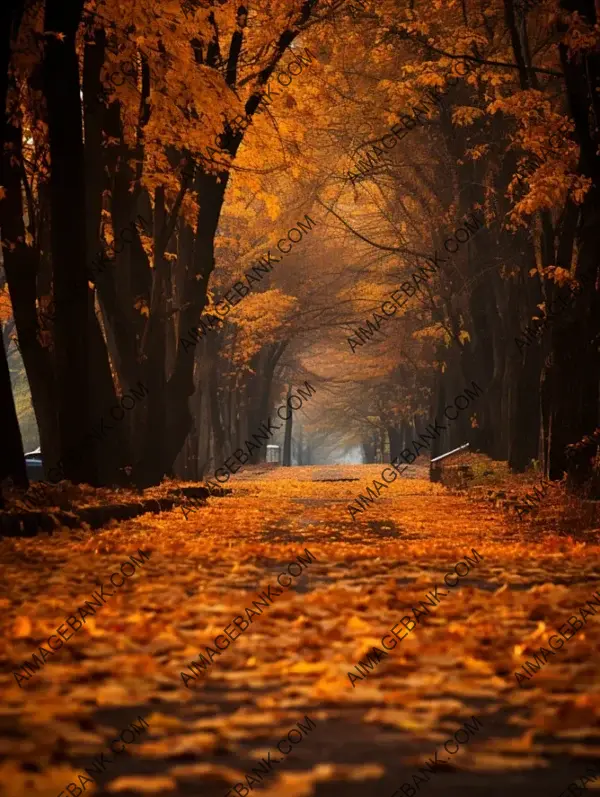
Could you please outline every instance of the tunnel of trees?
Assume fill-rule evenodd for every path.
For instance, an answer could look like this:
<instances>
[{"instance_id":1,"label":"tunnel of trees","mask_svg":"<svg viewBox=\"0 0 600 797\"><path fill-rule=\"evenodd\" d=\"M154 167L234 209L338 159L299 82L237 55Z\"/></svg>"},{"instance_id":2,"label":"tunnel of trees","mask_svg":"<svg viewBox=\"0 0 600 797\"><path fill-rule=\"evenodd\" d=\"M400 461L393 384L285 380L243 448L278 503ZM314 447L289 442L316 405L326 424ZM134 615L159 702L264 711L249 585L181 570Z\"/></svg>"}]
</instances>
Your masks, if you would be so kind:
<instances>
[{"instance_id":1,"label":"tunnel of trees","mask_svg":"<svg viewBox=\"0 0 600 797\"><path fill-rule=\"evenodd\" d=\"M195 479L238 447L298 387L308 382L316 391L304 414L284 421L284 464L290 464L292 434L296 461L309 465L318 446L359 446L367 462L399 454L468 389L477 397L432 443L433 456L465 442L521 473L535 459L553 480L566 473L574 489L591 484L598 409L600 215L598 133L600 64L593 0L446 2L379 0L262 0L255 3L50 0L5 0L0 11L2 134L0 185L0 315L4 346L0 348L0 478L27 485L14 389L16 374L25 373L49 480L151 486L167 475Z\"/></svg>"}]
</instances>

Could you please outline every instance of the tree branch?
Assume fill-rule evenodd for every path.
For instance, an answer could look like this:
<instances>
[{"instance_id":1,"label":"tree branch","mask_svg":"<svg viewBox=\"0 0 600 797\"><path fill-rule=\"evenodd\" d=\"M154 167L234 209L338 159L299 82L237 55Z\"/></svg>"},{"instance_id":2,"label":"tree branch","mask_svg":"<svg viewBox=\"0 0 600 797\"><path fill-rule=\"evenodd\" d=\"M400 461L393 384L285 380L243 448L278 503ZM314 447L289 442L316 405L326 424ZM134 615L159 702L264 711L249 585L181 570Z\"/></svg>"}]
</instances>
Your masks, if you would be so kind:
<instances>
[{"instance_id":1,"label":"tree branch","mask_svg":"<svg viewBox=\"0 0 600 797\"><path fill-rule=\"evenodd\" d=\"M401 247L392 247L377 243L367 238L357 231L336 212L333 209L329 208L317 196L317 202L329 212L335 216L355 235L366 243L381 250L399 253L405 253L417 257L423 257L431 260L431 256L425 253Z\"/></svg>"},{"instance_id":2,"label":"tree branch","mask_svg":"<svg viewBox=\"0 0 600 797\"><path fill-rule=\"evenodd\" d=\"M519 65L509 63L479 58L463 54L453 54L432 45L416 36L411 36L407 33L396 28L391 28L388 33L421 45L431 51L454 60L468 60L485 65L496 66L500 66L506 68L520 70ZM563 78L564 73L542 68L526 66L528 71L541 73Z\"/></svg>"}]
</instances>

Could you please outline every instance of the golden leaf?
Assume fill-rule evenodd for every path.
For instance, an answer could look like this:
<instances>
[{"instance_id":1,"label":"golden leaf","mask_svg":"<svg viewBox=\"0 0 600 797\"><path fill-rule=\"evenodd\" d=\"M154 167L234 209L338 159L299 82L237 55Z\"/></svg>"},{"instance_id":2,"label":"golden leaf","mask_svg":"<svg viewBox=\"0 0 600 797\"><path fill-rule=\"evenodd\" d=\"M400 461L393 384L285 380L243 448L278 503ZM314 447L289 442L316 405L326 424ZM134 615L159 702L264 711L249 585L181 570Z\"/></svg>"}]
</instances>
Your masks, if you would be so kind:
<instances>
[{"instance_id":1,"label":"golden leaf","mask_svg":"<svg viewBox=\"0 0 600 797\"><path fill-rule=\"evenodd\" d=\"M174 778L163 775L128 775L124 776L120 776L105 787L111 792L117 792L126 791L137 794L160 794L167 791L175 791L177 788L177 783Z\"/></svg>"},{"instance_id":2,"label":"golden leaf","mask_svg":"<svg viewBox=\"0 0 600 797\"><path fill-rule=\"evenodd\" d=\"M16 618L13 624L13 637L20 638L28 637L31 635L32 625L31 621L28 617L24 616L20 616Z\"/></svg>"}]
</instances>

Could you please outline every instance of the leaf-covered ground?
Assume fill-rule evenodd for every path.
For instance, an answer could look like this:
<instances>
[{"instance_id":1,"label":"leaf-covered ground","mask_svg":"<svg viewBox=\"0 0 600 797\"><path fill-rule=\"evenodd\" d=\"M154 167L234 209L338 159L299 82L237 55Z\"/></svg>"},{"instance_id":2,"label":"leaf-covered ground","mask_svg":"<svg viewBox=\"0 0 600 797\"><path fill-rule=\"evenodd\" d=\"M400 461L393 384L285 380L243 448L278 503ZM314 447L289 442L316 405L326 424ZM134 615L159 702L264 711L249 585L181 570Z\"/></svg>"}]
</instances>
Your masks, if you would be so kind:
<instances>
[{"instance_id":1,"label":"leaf-covered ground","mask_svg":"<svg viewBox=\"0 0 600 797\"><path fill-rule=\"evenodd\" d=\"M97 777L96 794L223 796L270 751L281 760L254 790L268 797L390 796L417 772L438 748L449 762L415 792L432 795L558 795L600 760L599 612L520 689L513 674L600 588L600 546L548 533L534 538L495 507L476 503L429 482L412 468L352 523L346 507L381 471L381 466L265 470L232 479L233 495L213 499L186 520L181 511L141 518L95 532L72 532L0 541L2 630L1 673L0 793L13 797L57 797L137 716L144 716L150 727ZM152 556L21 689L11 673L138 548ZM213 663L206 677L189 690L179 676L207 645L307 548L318 558ZM483 558L445 598L362 680L352 686L347 674L426 594L474 548ZM307 714L317 725L285 758L275 751L277 742ZM475 715L483 726L452 758L440 746Z\"/></svg>"}]
</instances>

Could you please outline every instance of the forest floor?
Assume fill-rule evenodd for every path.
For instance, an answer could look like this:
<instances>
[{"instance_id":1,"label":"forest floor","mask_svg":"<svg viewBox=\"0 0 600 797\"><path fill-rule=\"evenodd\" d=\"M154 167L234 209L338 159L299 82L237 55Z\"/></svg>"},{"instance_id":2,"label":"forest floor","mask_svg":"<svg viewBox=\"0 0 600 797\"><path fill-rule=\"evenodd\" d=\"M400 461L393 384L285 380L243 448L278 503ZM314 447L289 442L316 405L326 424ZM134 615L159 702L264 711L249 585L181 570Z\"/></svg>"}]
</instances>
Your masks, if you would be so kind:
<instances>
[{"instance_id":1,"label":"forest floor","mask_svg":"<svg viewBox=\"0 0 600 797\"><path fill-rule=\"evenodd\" d=\"M600 546L595 532L582 541L562 531L520 522L498 508L428 482L424 469L411 468L352 523L346 506L381 474L382 466L338 466L253 471L231 479L232 495L213 499L186 518L181 511L140 517L96 531L77 530L0 540L2 648L0 652L0 793L9 797L79 797L79 786L99 794L223 797L237 784L240 797L251 787L266 797L389 797L399 788L404 795L560 795L573 781L579 785L589 766L600 769L600 616L588 615L584 626L529 679L518 684L514 675L555 634L600 588ZM41 646L120 566L140 549L152 554L96 612L34 675L18 684L13 672ZM403 636L402 620L438 585L438 603L359 681L348 676L393 627ZM181 674L238 615L253 621L186 689ZM109 744L141 716L149 727L120 753L109 752ZM281 590L258 617L244 614L270 585ZM288 588L277 587L277 576L301 556L305 563ZM468 573L451 589L442 582L467 555L471 561ZM102 752L105 770L92 781L85 771ZM287 733L299 724L305 728L297 744L287 744ZM439 762L430 775L426 766L428 758Z\"/></svg>"}]
</instances>

